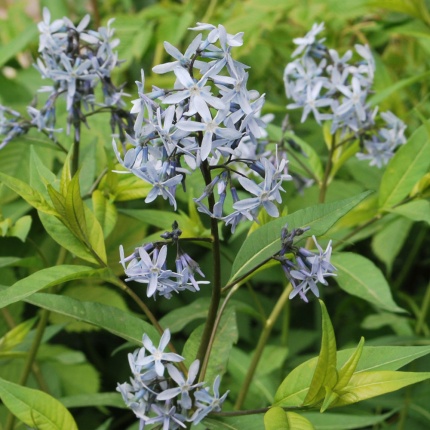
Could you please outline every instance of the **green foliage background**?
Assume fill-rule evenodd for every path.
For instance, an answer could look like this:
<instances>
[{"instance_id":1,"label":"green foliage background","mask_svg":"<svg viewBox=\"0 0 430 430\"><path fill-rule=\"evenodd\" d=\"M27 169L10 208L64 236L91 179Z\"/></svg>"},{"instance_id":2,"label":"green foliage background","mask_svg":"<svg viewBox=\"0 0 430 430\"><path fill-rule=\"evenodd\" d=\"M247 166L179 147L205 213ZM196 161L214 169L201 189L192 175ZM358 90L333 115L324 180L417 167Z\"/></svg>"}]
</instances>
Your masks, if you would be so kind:
<instances>
[{"instance_id":1,"label":"green foliage background","mask_svg":"<svg viewBox=\"0 0 430 430\"><path fill-rule=\"evenodd\" d=\"M90 129L84 130L80 179L74 184L98 219L101 229L89 239L101 259L106 261L114 274L94 269L82 275L96 258L60 230L64 227L41 206L36 210L16 193L21 185L0 185L0 285L20 288L19 280L34 274L31 290L2 311L0 323L0 377L17 384L35 332L33 325L40 307L53 310L27 386L45 389L70 409L80 429L137 429L133 415L122 409L122 401L115 392L116 383L128 380L127 354L140 342L141 333L153 330L141 317L137 306L106 281L122 273L118 253L120 243L128 250L154 238L176 219L186 236L209 236L208 226L193 207L191 198L203 188L196 182L188 194L179 194L180 210L176 217L159 201L147 209L139 198L145 196L149 188L136 179L109 172L114 168L110 130L103 116L89 118ZM125 82L131 100L137 97L134 82L140 79L140 68L145 69L148 88L152 85L163 87L174 84L173 76L150 74L151 67L168 59L162 44L166 40L183 50L194 37L186 30L197 22L222 23L230 33L245 31L244 45L237 50L236 58L251 66L249 87L266 94L265 112L277 115L269 133L276 138L287 109L282 74L293 50L292 39L304 35L314 22L325 21L327 44L342 53L357 43L370 45L376 61L375 93L371 102L396 114L407 123L409 137L423 124L415 140L427 152L414 159L415 149L395 167L398 173L407 162L413 165L428 156L430 49L430 2L422 0L344 0L146 1L133 0L83 1L42 1L36 8L33 2L17 1L0 5L0 102L23 113L43 81L31 64L37 56L37 27L43 5L49 7L53 18L67 16L76 21L89 11L94 28L115 16L116 37L120 38L119 57L125 60L114 76L115 82ZM384 188L392 190L389 175L352 158L341 167L327 194L328 203L354 196L366 190L379 190L379 204L375 194L342 219L327 235L342 252L333 258L336 266L354 260L356 273L339 272L339 278L323 291L339 349L354 347L363 334L367 345L430 345L429 317L430 217L430 175L425 165L414 177L404 174L406 193L384 195ZM307 307L296 301L287 304L271 335L244 406L251 409L274 403L278 385L292 368L317 355L320 347L320 308L317 301ZM226 370L222 385L235 399L256 345L256 336L281 291L282 270L270 264L237 293L223 323L228 329L230 360L215 364ZM430 428L430 384L426 382L327 414L305 413L316 428L344 429L355 428L424 430ZM34 131L10 144L0 152L0 171L29 185L49 201L45 185L59 183L65 156ZM178 336L174 340L179 351L204 319L209 294L203 291L198 299L186 294L150 305L155 315ZM296 134L314 149L316 156L309 161L315 172L326 148L319 125L300 124L300 113L288 112ZM350 277L361 279L376 266L383 280L377 277L372 288L383 287L392 294L378 296L379 304L348 288ZM318 189L314 185L300 195L288 187L284 216L317 203ZM232 263L247 233L242 229L223 250L224 283L228 282ZM117 327L107 328L120 311L128 311L127 329L118 334ZM369 221L380 212L378 223L369 222L352 241L339 242L359 223ZM75 257L67 254L45 231L63 235ZM204 273L211 274L209 251L196 247ZM408 370L429 372L428 357L410 363ZM71 312L78 299L89 303L85 318ZM70 274L45 272L59 261L69 265ZM420 194L418 206L397 205L404 197ZM109 171L91 196L92 186L107 165ZM33 294L44 287L61 294L49 298L45 292ZM0 422L6 422L7 409L0 404ZM263 428L263 416L246 428ZM106 331L91 325L98 317ZM209 428L225 428L208 420ZM70 138L65 136L63 144L71 146ZM8 343L6 334L16 329ZM100 311L98 303L110 306ZM368 259L363 263L357 253Z\"/></svg>"}]
</instances>

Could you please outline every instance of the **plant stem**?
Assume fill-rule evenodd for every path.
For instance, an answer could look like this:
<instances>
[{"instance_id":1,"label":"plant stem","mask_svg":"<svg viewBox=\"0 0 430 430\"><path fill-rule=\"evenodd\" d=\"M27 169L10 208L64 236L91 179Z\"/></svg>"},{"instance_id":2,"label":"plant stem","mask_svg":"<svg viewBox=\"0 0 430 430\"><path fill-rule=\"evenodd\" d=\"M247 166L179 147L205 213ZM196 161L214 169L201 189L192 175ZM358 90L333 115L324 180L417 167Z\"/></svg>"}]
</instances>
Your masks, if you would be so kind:
<instances>
[{"instance_id":1,"label":"plant stem","mask_svg":"<svg viewBox=\"0 0 430 430\"><path fill-rule=\"evenodd\" d=\"M214 218L210 218L211 234L213 238L212 247L213 269L214 273L211 300L205 325L200 344L196 358L202 363L209 360L210 351L208 348L217 316L218 309L221 297L221 270L220 247L220 241L218 229L218 221ZM211 176L209 166L209 164L206 159L201 165L201 169L206 185L209 185L211 181ZM208 197L209 210L212 212L215 204L215 198L211 192Z\"/></svg>"},{"instance_id":2,"label":"plant stem","mask_svg":"<svg viewBox=\"0 0 430 430\"><path fill-rule=\"evenodd\" d=\"M327 162L326 167L324 174L323 181L322 180L319 196L319 203L324 203L328 186L329 178L333 164L333 158L334 152L336 148L335 141L335 135L332 135L332 139Z\"/></svg>"},{"instance_id":3,"label":"plant stem","mask_svg":"<svg viewBox=\"0 0 430 430\"><path fill-rule=\"evenodd\" d=\"M215 339L216 333L218 327L223 313L225 309L228 302L232 296L239 288L242 284L236 284L229 292L220 308L215 321L211 334L207 348L207 351L204 358L200 371L199 382L203 382L206 372L210 356L210 353Z\"/></svg>"},{"instance_id":4,"label":"plant stem","mask_svg":"<svg viewBox=\"0 0 430 430\"><path fill-rule=\"evenodd\" d=\"M81 131L81 123L79 119L74 121L73 126L74 124L74 136L73 151L71 169L71 176L73 177L76 173L78 171L79 165L80 141ZM79 113L80 111L80 103L75 103L75 105L74 109L76 109Z\"/></svg>"},{"instance_id":5,"label":"plant stem","mask_svg":"<svg viewBox=\"0 0 430 430\"><path fill-rule=\"evenodd\" d=\"M290 282L287 286L278 300L269 317L266 321L262 332L259 339L249 368L245 377L245 379L240 391L235 405L235 409L241 409L245 400L247 394L258 364L263 352L264 348L275 323L285 305L292 290L292 286Z\"/></svg>"},{"instance_id":6,"label":"plant stem","mask_svg":"<svg viewBox=\"0 0 430 430\"><path fill-rule=\"evenodd\" d=\"M415 328L415 330L416 334L420 334L424 326L427 315L430 305L430 282L428 283L424 297L421 308Z\"/></svg>"}]
</instances>

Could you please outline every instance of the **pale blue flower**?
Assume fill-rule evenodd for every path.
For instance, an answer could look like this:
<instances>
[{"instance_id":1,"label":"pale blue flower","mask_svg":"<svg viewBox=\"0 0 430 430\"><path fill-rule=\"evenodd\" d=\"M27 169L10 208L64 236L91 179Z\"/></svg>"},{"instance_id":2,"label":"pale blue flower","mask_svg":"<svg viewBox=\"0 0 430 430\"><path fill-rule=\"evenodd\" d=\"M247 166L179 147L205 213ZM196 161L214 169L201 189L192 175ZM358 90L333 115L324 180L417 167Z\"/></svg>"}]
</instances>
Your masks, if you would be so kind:
<instances>
[{"instance_id":1,"label":"pale blue flower","mask_svg":"<svg viewBox=\"0 0 430 430\"><path fill-rule=\"evenodd\" d=\"M163 334L160 340L159 346L155 347L152 342L146 334L143 335L142 343L144 347L150 354L150 355L136 359L136 364L140 366L148 367L148 365L153 364L156 374L161 377L164 375L164 370L166 362L180 362L184 360L183 357L175 353L165 353L164 350L167 346L170 341L170 337L171 337L169 329L166 329Z\"/></svg>"}]
</instances>

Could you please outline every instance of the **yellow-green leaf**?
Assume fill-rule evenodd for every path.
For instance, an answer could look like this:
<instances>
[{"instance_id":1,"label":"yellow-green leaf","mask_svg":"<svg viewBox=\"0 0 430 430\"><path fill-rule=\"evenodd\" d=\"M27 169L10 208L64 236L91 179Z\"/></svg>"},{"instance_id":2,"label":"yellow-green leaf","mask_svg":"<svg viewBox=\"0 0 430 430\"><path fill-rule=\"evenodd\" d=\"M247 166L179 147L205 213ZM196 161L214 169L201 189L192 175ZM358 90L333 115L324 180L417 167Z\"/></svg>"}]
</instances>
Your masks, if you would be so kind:
<instances>
[{"instance_id":1,"label":"yellow-green leaf","mask_svg":"<svg viewBox=\"0 0 430 430\"><path fill-rule=\"evenodd\" d=\"M303 403L305 405L310 405L318 402L324 398L325 394L326 388L331 389L334 387L337 381L336 366L337 361L336 350L336 342L333 327L323 300L319 300L321 306L322 316L322 335L321 348L317 363L309 389Z\"/></svg>"},{"instance_id":2,"label":"yellow-green leaf","mask_svg":"<svg viewBox=\"0 0 430 430\"><path fill-rule=\"evenodd\" d=\"M311 422L304 417L296 413L292 412L286 412L280 407L274 407L268 410L264 416L264 422L265 430L314 430L314 427Z\"/></svg>"},{"instance_id":3,"label":"yellow-green leaf","mask_svg":"<svg viewBox=\"0 0 430 430\"><path fill-rule=\"evenodd\" d=\"M0 378L0 397L5 406L20 420L28 426L40 430L79 430L71 414L59 401L47 394L39 390L32 389L12 383Z\"/></svg>"},{"instance_id":4,"label":"yellow-green leaf","mask_svg":"<svg viewBox=\"0 0 430 430\"><path fill-rule=\"evenodd\" d=\"M425 380L430 379L430 372L411 372L389 371L370 371L357 373L353 375L347 387L345 387L345 393L341 395L337 402L332 406L340 406L352 404L361 401L387 393L398 390L409 385L417 383Z\"/></svg>"}]
</instances>

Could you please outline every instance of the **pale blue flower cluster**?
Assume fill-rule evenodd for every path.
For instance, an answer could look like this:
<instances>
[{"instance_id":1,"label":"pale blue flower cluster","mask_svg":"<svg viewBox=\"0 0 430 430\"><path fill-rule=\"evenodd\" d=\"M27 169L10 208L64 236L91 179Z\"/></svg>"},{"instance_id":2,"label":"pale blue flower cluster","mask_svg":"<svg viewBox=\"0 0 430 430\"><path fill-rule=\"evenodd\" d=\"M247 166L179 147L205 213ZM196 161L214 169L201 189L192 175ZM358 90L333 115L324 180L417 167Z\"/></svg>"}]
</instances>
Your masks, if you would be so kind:
<instances>
[{"instance_id":1,"label":"pale blue flower cluster","mask_svg":"<svg viewBox=\"0 0 430 430\"><path fill-rule=\"evenodd\" d=\"M336 50L328 49L324 44L324 39L317 39L317 35L324 29L324 23L314 25L309 33L305 37L292 40L298 47L293 53L293 57L300 56L287 65L284 72L284 80L287 97L294 101L286 107L289 109L301 108L302 112L301 122L305 122L310 113L320 125L323 121L331 121L331 135L339 132L342 139L353 137L359 139L361 150L357 155L360 159L370 160L370 164L380 167L386 164L393 154L395 149L406 142L404 134L406 125L391 112L382 113L377 117L378 108L372 109L367 102L367 98L371 92L374 78L375 64L371 51L367 45L355 45L355 50L359 61L351 62L354 53L349 49L341 58ZM387 125L381 126L382 120Z\"/></svg>"},{"instance_id":2,"label":"pale blue flower cluster","mask_svg":"<svg viewBox=\"0 0 430 430\"><path fill-rule=\"evenodd\" d=\"M76 27L67 17L51 21L49 9L43 8L43 21L38 24L39 34L39 55L35 67L43 78L53 81L52 85L42 87L39 92L48 93L46 102L40 110L31 105L27 108L30 119L28 120L5 109L0 106L0 135L5 135L0 147L4 146L14 137L28 132L29 128L35 127L55 140L54 132L62 130L56 128L56 103L59 98L66 98L67 120L67 133L73 125L76 140L80 140L80 123L87 124L85 112L96 109L109 111L111 115L111 125L113 133L117 128L121 142L125 140L125 132L132 130L132 116L123 109L126 105L123 99L125 95L121 87L116 87L111 80L112 70L119 65L118 55L115 49L119 43L119 39L114 39L114 31L111 27L113 20L108 21L107 27L102 27L95 31L86 29L91 18L87 14ZM5 118L7 112L9 117Z\"/></svg>"},{"instance_id":3,"label":"pale blue flower cluster","mask_svg":"<svg viewBox=\"0 0 430 430\"><path fill-rule=\"evenodd\" d=\"M167 253L168 245L164 242L151 243L145 244L138 248L129 256L125 257L123 246L120 246L120 261L127 276L126 281L133 281L147 285L146 297L154 297L161 296L168 299L172 298L172 293L178 293L185 290L195 292L200 290L200 285L210 283L207 281L195 280L195 274L205 277L199 266L189 255L182 250L179 244L179 237L182 233L175 221L172 232L166 232L161 236L165 239L171 239L176 246L177 253L175 263L177 272L167 269Z\"/></svg>"},{"instance_id":4,"label":"pale blue flower cluster","mask_svg":"<svg viewBox=\"0 0 430 430\"><path fill-rule=\"evenodd\" d=\"M137 350L133 354L129 354L129 363L133 375L130 379L130 383L118 384L117 389L121 394L126 405L133 411L140 422L139 430L143 430L146 425L157 424L164 430L173 430L181 428L187 428L186 423L192 423L196 425L212 411L219 412L228 392L220 396L219 392L220 376L216 377L211 395L209 388L203 387L205 382L195 383L199 370L199 360L195 360L190 366L186 377L173 363L183 362L184 358L177 354L164 352L170 340L170 332L167 328L162 335L158 348L152 342L146 334L143 335L143 347Z\"/></svg>"},{"instance_id":5,"label":"pale blue flower cluster","mask_svg":"<svg viewBox=\"0 0 430 430\"><path fill-rule=\"evenodd\" d=\"M293 244L295 238L299 236L309 229L293 229L290 233L286 225L282 230L281 237L282 249L274 258L280 262L286 276L293 286L293 289L289 297L291 299L298 295L306 302L308 302L306 295L310 290L316 297L319 297L318 283L324 285L328 284L326 278L332 276L336 276L335 271L337 270L330 262L332 250L331 242L330 240L325 251L321 248L314 235L312 238L319 253L316 253L302 247L298 248ZM295 256L295 261L291 261L291 254Z\"/></svg>"},{"instance_id":6,"label":"pale blue flower cluster","mask_svg":"<svg viewBox=\"0 0 430 430\"><path fill-rule=\"evenodd\" d=\"M258 209L263 208L272 216L279 216L279 211L275 203L281 203L282 182L292 178L287 172L287 161L283 159L272 163L267 151L264 158L259 142L267 137L264 129L269 118L260 114L265 98L256 91L247 89L248 73L247 66L233 59L231 49L242 45L243 33L229 34L223 26L199 23L191 30L207 32L206 37L200 32L183 53L169 43L164 43L165 51L175 60L153 67L153 73L173 73L176 79L173 88L167 89L153 87L151 92L144 93L144 72L141 82L137 82L139 98L133 101L132 113L137 114L133 134L127 136L128 144L119 151L114 140L113 145L119 163L127 170L151 184L152 188L145 201L149 203L159 196L167 200L176 209L175 191L180 184L185 188L187 174L203 166L210 172L217 171L217 175L213 177L201 196L195 200L199 211L230 224L233 232L239 221L256 219ZM215 184L219 195L215 206L211 211L203 201L214 193ZM238 185L253 196L240 201L236 189ZM233 213L226 213L225 202L228 192L233 200ZM253 180L252 170L261 180Z\"/></svg>"}]
</instances>

